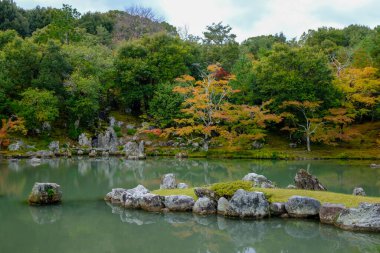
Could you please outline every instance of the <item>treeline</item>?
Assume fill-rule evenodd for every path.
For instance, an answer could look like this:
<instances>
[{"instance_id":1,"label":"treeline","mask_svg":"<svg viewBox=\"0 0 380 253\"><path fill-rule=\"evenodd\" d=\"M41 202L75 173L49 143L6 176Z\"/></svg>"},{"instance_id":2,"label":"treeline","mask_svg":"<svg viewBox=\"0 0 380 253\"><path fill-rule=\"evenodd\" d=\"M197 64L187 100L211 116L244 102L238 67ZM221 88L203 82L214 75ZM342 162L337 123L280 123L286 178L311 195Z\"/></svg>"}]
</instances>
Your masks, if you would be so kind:
<instances>
[{"instance_id":1,"label":"treeline","mask_svg":"<svg viewBox=\"0 0 380 253\"><path fill-rule=\"evenodd\" d=\"M200 81L210 76L217 81L228 79L223 85L231 86L235 90L228 97L228 103L235 105L259 106L265 103L270 113L278 115L283 120L268 124L267 128L287 130L292 138L301 138L306 132L300 126L302 121L313 122L315 126L333 125L336 133L334 139L349 140L349 124L376 121L380 116L380 71L380 27L372 28L355 24L342 29L323 27L303 34L299 40L286 38L282 33L273 35L252 37L239 44L229 25L214 23L206 27L202 38L187 33L186 29L177 29L161 19L149 8L131 7L125 11L91 12L80 14L73 6L65 5L60 9L37 7L26 11L9 0L1 0L0 7L0 119L24 118L28 134L40 134L55 128L63 130L74 140L83 131L95 132L99 130L111 111L129 112L151 122L156 128L178 127L178 119L190 117L183 109L183 103L189 97L172 90L177 86L186 87L197 85L193 82L178 82L178 76L189 75ZM318 137L318 141L333 142L325 135L331 135L331 128L317 127L326 131ZM213 73L207 72L207 66L215 64L219 67ZM238 120L235 125L228 125L228 131L239 128ZM316 132L311 128L308 133L314 137ZM250 130L245 126L245 133L255 132ZM219 135L216 131L209 136Z\"/></svg>"}]
</instances>

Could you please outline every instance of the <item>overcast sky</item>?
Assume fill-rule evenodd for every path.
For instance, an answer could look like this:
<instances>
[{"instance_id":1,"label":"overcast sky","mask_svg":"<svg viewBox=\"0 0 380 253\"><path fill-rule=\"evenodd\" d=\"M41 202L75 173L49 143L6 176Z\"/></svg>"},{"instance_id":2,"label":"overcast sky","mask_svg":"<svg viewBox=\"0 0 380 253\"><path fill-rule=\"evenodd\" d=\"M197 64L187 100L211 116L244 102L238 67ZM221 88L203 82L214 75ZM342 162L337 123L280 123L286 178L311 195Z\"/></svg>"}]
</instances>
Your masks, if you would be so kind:
<instances>
[{"instance_id":1,"label":"overcast sky","mask_svg":"<svg viewBox=\"0 0 380 253\"><path fill-rule=\"evenodd\" d=\"M16 0L17 4L24 8L32 8L37 5L46 6L61 7L64 2L76 8L83 13L89 11L125 10L125 8L134 5L139 5L152 8L169 23L177 27L187 26L191 34L201 35L207 25L221 21L225 24L229 24L240 41L252 36L272 34L283 32L287 38L299 37L305 31L323 26L342 28L350 24L361 24L373 27L380 24L380 0L123 0L64 0Z\"/></svg>"}]
</instances>

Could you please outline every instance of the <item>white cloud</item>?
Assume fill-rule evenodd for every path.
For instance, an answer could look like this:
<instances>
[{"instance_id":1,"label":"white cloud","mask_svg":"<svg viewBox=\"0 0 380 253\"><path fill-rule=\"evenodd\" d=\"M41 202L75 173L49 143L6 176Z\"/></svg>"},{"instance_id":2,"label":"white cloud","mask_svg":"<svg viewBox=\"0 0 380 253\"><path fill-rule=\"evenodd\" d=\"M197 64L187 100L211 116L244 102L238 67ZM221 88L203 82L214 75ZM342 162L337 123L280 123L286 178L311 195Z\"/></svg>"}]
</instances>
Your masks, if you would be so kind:
<instances>
[{"instance_id":1,"label":"white cloud","mask_svg":"<svg viewBox=\"0 0 380 253\"><path fill-rule=\"evenodd\" d=\"M118 9L122 10L126 7L137 3L147 7L151 7L164 17L171 24L178 27L187 26L191 34L201 35L207 25L221 21L225 24L229 24L233 28L232 32L238 35L238 40L241 41L249 37L265 34L272 34L282 32L289 38L298 37L309 29L315 29L322 26L331 26L339 28L355 23L372 26L380 25L380 17L375 10L380 10L380 0L374 0L128 0L124 1L118 0L114 1L110 0L67 0L63 1L51 0L15 0L21 6L30 8L36 5L60 7L63 2L70 4L81 12L92 11L104 11L112 9Z\"/></svg>"}]
</instances>

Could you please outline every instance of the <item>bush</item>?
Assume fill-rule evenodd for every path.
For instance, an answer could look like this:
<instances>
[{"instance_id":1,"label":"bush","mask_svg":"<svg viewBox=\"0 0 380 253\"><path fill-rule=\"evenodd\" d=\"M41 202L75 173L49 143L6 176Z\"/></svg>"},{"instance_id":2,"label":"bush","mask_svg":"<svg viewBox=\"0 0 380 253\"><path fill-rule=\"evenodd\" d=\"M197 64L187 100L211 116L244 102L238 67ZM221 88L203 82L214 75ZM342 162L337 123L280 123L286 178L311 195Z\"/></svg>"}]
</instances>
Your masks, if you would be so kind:
<instances>
[{"instance_id":1,"label":"bush","mask_svg":"<svg viewBox=\"0 0 380 253\"><path fill-rule=\"evenodd\" d=\"M239 180L239 181L228 182L222 183L218 183L211 185L210 189L216 192L217 198L224 197L228 199L230 199L238 189L242 189L248 191L253 191L252 182Z\"/></svg>"},{"instance_id":2,"label":"bush","mask_svg":"<svg viewBox=\"0 0 380 253\"><path fill-rule=\"evenodd\" d=\"M133 135L138 131L136 129L127 129L127 135Z\"/></svg>"}]
</instances>

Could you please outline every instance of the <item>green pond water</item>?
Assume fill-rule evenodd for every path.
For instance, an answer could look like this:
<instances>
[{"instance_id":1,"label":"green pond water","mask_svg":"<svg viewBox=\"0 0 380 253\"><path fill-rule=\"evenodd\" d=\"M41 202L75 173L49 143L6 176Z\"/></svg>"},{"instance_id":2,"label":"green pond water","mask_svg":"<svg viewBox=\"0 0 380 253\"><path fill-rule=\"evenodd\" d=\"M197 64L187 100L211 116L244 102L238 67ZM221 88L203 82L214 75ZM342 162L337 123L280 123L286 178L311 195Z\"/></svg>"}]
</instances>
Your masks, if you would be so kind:
<instances>
[{"instance_id":1,"label":"green pond water","mask_svg":"<svg viewBox=\"0 0 380 253\"><path fill-rule=\"evenodd\" d=\"M317 176L330 191L346 193L351 193L354 186L362 186L369 196L380 196L380 169L369 169L370 161L289 161L249 160L203 160L149 159L145 161L128 161L116 158L104 159L84 159L73 158L45 160L38 166L32 166L28 160L12 161L0 160L0 253L47 252L51 253L68 252L78 253L83 252L136 252L140 253L155 252L230 252L234 253L275 252L287 253L294 252L380 252L380 234L356 233L341 230L314 221L289 219L241 220L226 219L219 216L202 217L187 213L171 213L161 214L123 209L109 205L102 200L103 196L113 188L120 187L129 188L142 184L151 190L159 187L160 178L164 173L175 172L179 181L198 186L223 181L239 179L249 172L255 172L264 175L281 187L291 184L297 170L303 168ZM61 185L65 199L61 205L45 207L29 207L25 202L34 182L56 182Z\"/></svg>"}]
</instances>

